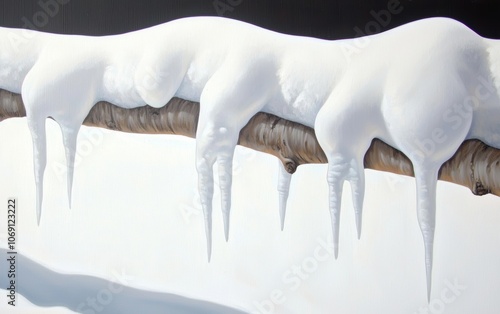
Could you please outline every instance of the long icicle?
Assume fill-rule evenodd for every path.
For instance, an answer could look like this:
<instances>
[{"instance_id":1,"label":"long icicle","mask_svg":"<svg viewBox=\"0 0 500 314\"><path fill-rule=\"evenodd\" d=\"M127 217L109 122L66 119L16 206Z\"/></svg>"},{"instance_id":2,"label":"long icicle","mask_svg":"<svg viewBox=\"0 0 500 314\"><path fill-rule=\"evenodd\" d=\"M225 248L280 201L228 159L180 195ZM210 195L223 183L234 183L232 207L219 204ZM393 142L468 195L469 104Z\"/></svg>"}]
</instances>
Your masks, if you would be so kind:
<instances>
[{"instance_id":1,"label":"long icicle","mask_svg":"<svg viewBox=\"0 0 500 314\"><path fill-rule=\"evenodd\" d=\"M61 126L61 130L63 135L63 139L66 157L67 167L67 191L69 206L71 209L72 203L72 192L74 173L75 155L76 157L77 142L78 132L80 128L80 125L73 127L69 127Z\"/></svg>"},{"instance_id":2,"label":"long icicle","mask_svg":"<svg viewBox=\"0 0 500 314\"><path fill-rule=\"evenodd\" d=\"M279 171L278 178L278 184L277 189L279 193L279 210L281 227L281 231L285 230L284 229L285 216L286 216L287 201L289 196L290 184L291 184L292 174L288 173L285 168L281 161L279 159L278 164Z\"/></svg>"},{"instance_id":3,"label":"long icicle","mask_svg":"<svg viewBox=\"0 0 500 314\"><path fill-rule=\"evenodd\" d=\"M207 257L209 263L211 261L212 245L212 215L211 211L209 212L204 212L205 230L206 234L207 248Z\"/></svg>"},{"instance_id":4,"label":"long icicle","mask_svg":"<svg viewBox=\"0 0 500 314\"><path fill-rule=\"evenodd\" d=\"M350 170L350 177L349 181L351 188L353 204L355 215L357 234L359 240L361 236L362 226L362 221L363 205L365 190L365 176L364 171L363 164L356 161L354 161Z\"/></svg>"},{"instance_id":5,"label":"long icicle","mask_svg":"<svg viewBox=\"0 0 500 314\"><path fill-rule=\"evenodd\" d=\"M206 238L207 244L207 253L208 263L211 259L212 245L212 204L214 188L213 175L213 167L214 161L208 162L205 158L201 158L201 161L197 163L198 181L198 188L200 200L203 211L204 217Z\"/></svg>"},{"instance_id":6,"label":"long icicle","mask_svg":"<svg viewBox=\"0 0 500 314\"><path fill-rule=\"evenodd\" d=\"M435 227L436 205L436 191L438 170L437 169L430 171L428 169L424 170L419 167L415 167L415 172L417 191L417 217L424 241L425 255L426 278L427 288L427 298L430 302L432 276L433 254L433 248Z\"/></svg>"},{"instance_id":7,"label":"long icicle","mask_svg":"<svg viewBox=\"0 0 500 314\"><path fill-rule=\"evenodd\" d=\"M340 219L341 207L341 203L344 179L344 175L346 164L343 164L341 158L337 158L332 161L329 161L327 177L329 188L329 207L331 218L331 223L333 238L334 250L334 254L336 260L338 258L339 244Z\"/></svg>"},{"instance_id":8,"label":"long icicle","mask_svg":"<svg viewBox=\"0 0 500 314\"><path fill-rule=\"evenodd\" d=\"M33 144L34 168L36 191L36 204L37 224L40 225L41 219L43 195L43 182L47 159L46 134L46 129L45 122L46 118L34 117L28 117L28 125L31 133Z\"/></svg>"},{"instance_id":9,"label":"long icicle","mask_svg":"<svg viewBox=\"0 0 500 314\"><path fill-rule=\"evenodd\" d=\"M233 154L232 156L219 158L217 161L218 166L219 182L220 189L221 193L221 205L223 217L224 228L224 232L226 243L229 239L230 216L231 204L231 197L232 175L232 164Z\"/></svg>"}]
</instances>

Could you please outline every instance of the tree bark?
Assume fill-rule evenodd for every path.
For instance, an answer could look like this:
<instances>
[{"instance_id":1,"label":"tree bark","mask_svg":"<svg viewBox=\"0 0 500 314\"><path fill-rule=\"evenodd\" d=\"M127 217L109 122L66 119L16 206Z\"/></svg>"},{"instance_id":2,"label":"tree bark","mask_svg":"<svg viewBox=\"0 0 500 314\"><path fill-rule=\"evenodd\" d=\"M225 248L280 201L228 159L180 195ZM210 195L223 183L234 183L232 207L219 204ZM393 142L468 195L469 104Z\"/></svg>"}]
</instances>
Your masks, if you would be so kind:
<instances>
[{"instance_id":1,"label":"tree bark","mask_svg":"<svg viewBox=\"0 0 500 314\"><path fill-rule=\"evenodd\" d=\"M177 98L175 98L163 107L157 109L149 106L145 106L132 109L124 109L107 102L99 102L92 109L85 120L84 125L131 133L158 134L176 134L195 138L200 104ZM299 165L314 163L326 163L327 159L317 140L313 129L266 113L257 113L241 131L238 144L255 150L273 155L279 158L289 173L294 173ZM492 194L500 196L500 150L487 146L479 140L467 140L460 146L455 155L442 166L439 173L439 179L468 187L476 195ZM414 176L412 163L403 153L375 138L364 158L364 164L366 168L410 176ZM21 96L4 90L0 90L0 121L9 118L27 116Z\"/></svg>"}]
</instances>

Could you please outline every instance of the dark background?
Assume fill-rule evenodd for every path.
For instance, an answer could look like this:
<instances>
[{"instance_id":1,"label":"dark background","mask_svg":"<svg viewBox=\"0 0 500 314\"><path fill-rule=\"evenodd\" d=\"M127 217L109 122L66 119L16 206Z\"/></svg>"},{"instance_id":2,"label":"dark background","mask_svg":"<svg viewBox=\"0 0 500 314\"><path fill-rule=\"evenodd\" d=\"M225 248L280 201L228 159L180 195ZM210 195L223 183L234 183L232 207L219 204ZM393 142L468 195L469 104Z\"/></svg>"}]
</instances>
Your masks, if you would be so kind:
<instances>
[{"instance_id":1,"label":"dark background","mask_svg":"<svg viewBox=\"0 0 500 314\"><path fill-rule=\"evenodd\" d=\"M113 34L139 29L187 16L218 15L245 21L284 33L305 35L329 39L355 37L359 35L354 28L365 30L369 22L377 22L370 11L379 12L387 9L389 2L398 0L288 0L151 0L147 1L109 0L0 0L0 26L34 28L42 31L60 33L98 35ZM402 11L392 15L389 23L377 27L372 23L369 32L376 32L389 29L404 23L431 16L447 16L461 21L483 36L493 38L500 38L500 0L465 0L445 1L399 0ZM42 3L52 3L51 11L44 10ZM227 5L223 7L215 8L217 3ZM55 2L57 10L52 6Z\"/></svg>"}]
</instances>

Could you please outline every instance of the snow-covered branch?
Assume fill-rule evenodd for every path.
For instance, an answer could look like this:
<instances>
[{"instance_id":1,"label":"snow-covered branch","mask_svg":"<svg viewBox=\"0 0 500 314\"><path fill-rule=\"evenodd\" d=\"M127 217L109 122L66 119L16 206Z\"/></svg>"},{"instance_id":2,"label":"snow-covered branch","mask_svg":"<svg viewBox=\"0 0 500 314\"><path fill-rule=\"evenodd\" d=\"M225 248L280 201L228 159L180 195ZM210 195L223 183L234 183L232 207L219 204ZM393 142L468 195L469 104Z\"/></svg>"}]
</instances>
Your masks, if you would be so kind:
<instances>
[{"instance_id":1,"label":"snow-covered branch","mask_svg":"<svg viewBox=\"0 0 500 314\"><path fill-rule=\"evenodd\" d=\"M160 108L146 106L133 109L125 109L106 102L100 102L94 106L85 120L84 125L131 133L158 134L176 134L195 138L200 104L174 97L168 104ZM257 113L241 131L238 144L255 150L273 155L279 158L289 173L294 173L299 165L314 163L327 163L327 159L317 140L313 129L298 123L292 122L267 113ZM500 196L500 150L491 147L478 140L465 140L454 156L440 168L439 179L467 187L476 195L492 194ZM376 138L372 143L364 158L365 168L383 171L410 176L414 176L412 163L404 154ZM11 117L24 117L26 113L21 96L4 90L0 90L0 121Z\"/></svg>"}]
</instances>

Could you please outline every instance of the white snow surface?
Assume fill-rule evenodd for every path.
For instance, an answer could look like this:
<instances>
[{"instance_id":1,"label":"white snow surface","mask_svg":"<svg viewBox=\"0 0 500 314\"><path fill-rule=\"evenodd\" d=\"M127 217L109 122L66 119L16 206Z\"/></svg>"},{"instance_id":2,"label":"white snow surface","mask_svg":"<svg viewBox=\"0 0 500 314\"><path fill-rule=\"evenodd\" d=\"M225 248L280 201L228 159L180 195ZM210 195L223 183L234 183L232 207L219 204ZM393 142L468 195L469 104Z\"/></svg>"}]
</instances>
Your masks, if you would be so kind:
<instances>
[{"instance_id":1,"label":"white snow surface","mask_svg":"<svg viewBox=\"0 0 500 314\"><path fill-rule=\"evenodd\" d=\"M215 211L214 253L211 263L207 263L204 248L203 218L196 194L195 141L179 136L154 136L127 134L83 127L79 136L73 208L69 209L63 194L66 188L65 160L59 127L52 121L48 121L49 159L45 181L46 190L44 218L39 228L36 223L31 140L25 119L9 119L0 124L1 149L0 154L0 198L5 202L0 211L0 247L6 247L7 197L17 197L17 249L45 269L68 276L68 281L53 285L50 275L43 287L47 294L38 296L40 301L51 296L73 295L78 305L107 291L109 285L94 285L83 293L71 284L76 274L121 283L144 292L138 305L152 301L147 292L179 295L226 305L250 313L319 314L336 312L358 314L387 313L475 313L492 314L500 312L500 300L497 295L500 288L500 234L498 230L500 198L492 196L476 197L463 187L439 181L437 197L436 251L431 302L427 304L424 270L422 266L423 248L415 211L415 180L411 178L367 170L363 237L357 241L351 199L344 199L339 259L334 260L332 247L324 244L331 241L327 203L328 187L324 179L325 165L300 166L292 183L285 229L280 231L276 186L278 174L274 157L242 148L236 149L233 200L233 232L229 242L225 243L219 209ZM7 306L6 291L1 289L0 313L73 313L63 306L73 300L60 297L48 308L36 306L19 294L16 309ZM113 301L100 313L110 313L125 300L120 294L113 294ZM18 265L19 285L34 279ZM0 281L5 290L5 258L1 255ZM449 283L466 287L451 292ZM278 301L272 310L269 304L272 295ZM165 304L164 313L177 313ZM216 192L214 207L219 208L219 196ZM90 314L90 307L83 307Z\"/></svg>"}]
</instances>

